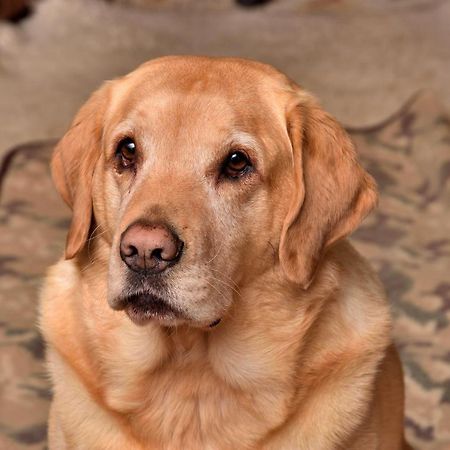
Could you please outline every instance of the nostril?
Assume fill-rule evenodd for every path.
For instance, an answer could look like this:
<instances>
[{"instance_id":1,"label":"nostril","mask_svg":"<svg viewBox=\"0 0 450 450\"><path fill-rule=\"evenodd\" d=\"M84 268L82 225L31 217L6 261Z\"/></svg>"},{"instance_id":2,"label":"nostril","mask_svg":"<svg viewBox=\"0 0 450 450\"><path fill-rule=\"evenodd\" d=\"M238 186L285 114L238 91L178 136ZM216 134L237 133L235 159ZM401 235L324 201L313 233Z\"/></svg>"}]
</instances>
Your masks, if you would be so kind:
<instances>
[{"instance_id":1,"label":"nostril","mask_svg":"<svg viewBox=\"0 0 450 450\"><path fill-rule=\"evenodd\" d=\"M153 249L150 256L152 257L150 258L154 258L160 261L164 260L162 256L163 248L155 248L157 249Z\"/></svg>"},{"instance_id":2,"label":"nostril","mask_svg":"<svg viewBox=\"0 0 450 450\"><path fill-rule=\"evenodd\" d=\"M175 239L167 243L168 244L164 248L160 249L159 256L160 259L165 262L176 262L180 258L182 251L184 243L176 237Z\"/></svg>"},{"instance_id":3,"label":"nostril","mask_svg":"<svg viewBox=\"0 0 450 450\"><path fill-rule=\"evenodd\" d=\"M124 256L128 257L132 257L133 256L138 255L138 250L134 245L128 244L130 245L125 246L124 252Z\"/></svg>"}]
</instances>

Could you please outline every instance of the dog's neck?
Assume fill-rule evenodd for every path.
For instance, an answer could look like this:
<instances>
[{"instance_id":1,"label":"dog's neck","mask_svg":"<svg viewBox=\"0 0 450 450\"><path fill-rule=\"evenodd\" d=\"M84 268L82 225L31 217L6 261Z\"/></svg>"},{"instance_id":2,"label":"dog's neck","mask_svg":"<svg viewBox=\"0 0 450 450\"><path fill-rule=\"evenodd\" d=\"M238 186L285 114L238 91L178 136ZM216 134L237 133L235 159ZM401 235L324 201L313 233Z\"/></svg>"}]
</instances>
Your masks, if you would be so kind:
<instances>
[{"instance_id":1,"label":"dog's neck","mask_svg":"<svg viewBox=\"0 0 450 450\"><path fill-rule=\"evenodd\" d=\"M114 334L104 332L105 328L109 330L120 329L121 340L132 340L123 347L136 349L132 354L119 355L115 360L119 366L124 361L134 364L150 376L153 370L162 370L166 367L184 364L204 366L206 364L227 382L235 383L239 378L244 384L252 381L252 372L257 379L264 372L251 358L253 346L259 356L261 352L260 346L270 349L282 348L285 342L292 342L292 336L298 335L297 341L301 343L320 312L324 302L332 298L338 284L335 267L325 259L311 287L306 291L292 283L288 285L280 272L273 270L268 271L245 285L239 286L239 291L230 308L217 326L212 328L198 328L185 325L174 327L161 326L155 321L141 327L132 323L124 312L110 310L106 298L98 298L98 292L106 292L107 278L107 262L94 259L94 263L84 257L76 261L82 280L84 300L96 320L89 319L87 325L92 336L92 342L103 342L107 346L111 345L111 351L117 354L120 349L120 344L114 340ZM95 271L84 270L87 264L94 264L98 265ZM114 343L107 343L109 335ZM241 374L234 373L239 369ZM94 279L92 273L96 274Z\"/></svg>"}]
</instances>

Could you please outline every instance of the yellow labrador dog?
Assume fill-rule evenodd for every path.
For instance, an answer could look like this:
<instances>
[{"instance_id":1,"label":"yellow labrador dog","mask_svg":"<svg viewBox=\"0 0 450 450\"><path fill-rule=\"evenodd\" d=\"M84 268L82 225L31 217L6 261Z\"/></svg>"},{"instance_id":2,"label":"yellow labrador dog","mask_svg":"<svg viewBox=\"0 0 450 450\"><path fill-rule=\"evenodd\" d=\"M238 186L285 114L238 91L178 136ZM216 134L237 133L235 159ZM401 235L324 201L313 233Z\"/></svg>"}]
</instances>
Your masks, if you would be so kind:
<instances>
[{"instance_id":1,"label":"yellow labrador dog","mask_svg":"<svg viewBox=\"0 0 450 450\"><path fill-rule=\"evenodd\" d=\"M269 449L316 450L329 449L392 450L407 448L403 436L403 387L400 363L392 342L389 310L381 284L368 264L345 239L377 203L374 181L357 162L354 147L344 130L304 90L270 66L238 58L168 57L148 62L129 75L103 85L82 108L54 152L52 167L56 187L73 212L64 258L50 269L42 296L40 324L48 346L48 362L54 389L49 428L50 449L173 450Z\"/></svg>"}]
</instances>

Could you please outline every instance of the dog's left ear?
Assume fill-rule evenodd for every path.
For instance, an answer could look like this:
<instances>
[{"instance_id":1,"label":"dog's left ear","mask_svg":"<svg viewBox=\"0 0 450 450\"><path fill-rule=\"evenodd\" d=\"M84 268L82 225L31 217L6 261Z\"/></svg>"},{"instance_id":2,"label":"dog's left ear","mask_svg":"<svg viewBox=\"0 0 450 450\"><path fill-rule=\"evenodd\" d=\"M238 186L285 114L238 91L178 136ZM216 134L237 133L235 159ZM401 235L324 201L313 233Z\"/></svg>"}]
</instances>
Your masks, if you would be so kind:
<instances>
[{"instance_id":1,"label":"dog's left ear","mask_svg":"<svg viewBox=\"0 0 450 450\"><path fill-rule=\"evenodd\" d=\"M292 144L295 179L295 193L283 227L279 252L281 265L289 279L307 289L311 283L320 260L327 247L351 233L374 207L377 200L375 181L358 163L354 146L344 129L328 114L321 109L312 97L304 93L299 93L294 105L288 113L287 119L289 136Z\"/></svg>"},{"instance_id":2,"label":"dog's left ear","mask_svg":"<svg viewBox=\"0 0 450 450\"><path fill-rule=\"evenodd\" d=\"M101 143L103 118L109 96L109 84L105 84L91 96L78 112L70 128L56 146L52 159L51 166L53 180L58 191L63 199L72 210L72 219L70 228L66 239L65 258L70 259L77 255L83 248L87 240L92 221L92 184L95 167L101 153Z\"/></svg>"}]
</instances>

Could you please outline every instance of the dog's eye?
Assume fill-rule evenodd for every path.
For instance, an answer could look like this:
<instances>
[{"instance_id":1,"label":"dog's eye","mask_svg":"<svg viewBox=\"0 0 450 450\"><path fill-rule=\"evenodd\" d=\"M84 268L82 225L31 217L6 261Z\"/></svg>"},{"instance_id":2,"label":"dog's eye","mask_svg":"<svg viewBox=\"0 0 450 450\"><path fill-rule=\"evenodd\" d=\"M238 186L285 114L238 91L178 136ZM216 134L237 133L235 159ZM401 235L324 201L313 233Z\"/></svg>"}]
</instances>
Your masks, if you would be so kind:
<instances>
[{"instance_id":1,"label":"dog's eye","mask_svg":"<svg viewBox=\"0 0 450 450\"><path fill-rule=\"evenodd\" d=\"M244 152L240 151L233 151L228 155L223 164L222 169L222 174L229 178L235 179L240 177L246 173L250 170L252 166L250 160Z\"/></svg>"},{"instance_id":2,"label":"dog's eye","mask_svg":"<svg viewBox=\"0 0 450 450\"><path fill-rule=\"evenodd\" d=\"M116 151L116 155L119 159L119 161L122 167L127 168L133 166L135 162L136 156L136 145L134 141L130 138L125 138L120 141L117 147Z\"/></svg>"}]
</instances>

